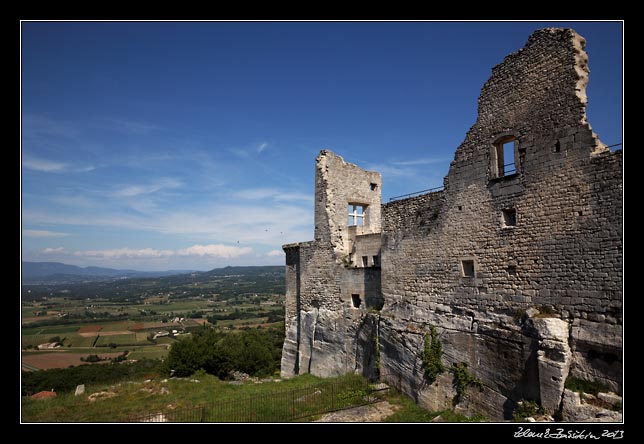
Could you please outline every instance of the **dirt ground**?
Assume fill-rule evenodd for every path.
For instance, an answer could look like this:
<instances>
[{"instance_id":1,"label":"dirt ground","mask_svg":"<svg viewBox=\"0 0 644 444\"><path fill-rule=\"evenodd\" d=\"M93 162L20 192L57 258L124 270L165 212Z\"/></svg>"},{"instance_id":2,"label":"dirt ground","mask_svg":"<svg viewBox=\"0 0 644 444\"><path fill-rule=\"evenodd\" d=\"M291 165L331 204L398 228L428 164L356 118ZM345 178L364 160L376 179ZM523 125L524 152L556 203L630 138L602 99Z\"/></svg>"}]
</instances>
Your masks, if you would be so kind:
<instances>
[{"instance_id":1,"label":"dirt ground","mask_svg":"<svg viewBox=\"0 0 644 444\"><path fill-rule=\"evenodd\" d=\"M398 406L392 405L387 401L383 401L377 403L353 408L327 414L324 415L314 422L380 422L395 412L398 408Z\"/></svg>"}]
</instances>

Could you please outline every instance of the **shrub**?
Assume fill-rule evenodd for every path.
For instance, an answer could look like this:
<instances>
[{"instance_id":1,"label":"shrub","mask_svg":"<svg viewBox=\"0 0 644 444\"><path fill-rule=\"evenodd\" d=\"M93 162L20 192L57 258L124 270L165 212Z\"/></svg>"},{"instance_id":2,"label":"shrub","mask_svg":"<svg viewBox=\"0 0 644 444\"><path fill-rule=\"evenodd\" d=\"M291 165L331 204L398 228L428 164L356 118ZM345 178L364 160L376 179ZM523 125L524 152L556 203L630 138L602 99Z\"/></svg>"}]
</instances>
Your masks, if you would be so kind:
<instances>
[{"instance_id":1,"label":"shrub","mask_svg":"<svg viewBox=\"0 0 644 444\"><path fill-rule=\"evenodd\" d=\"M173 375L178 376L189 376L201 369L222 379L228 379L231 371L236 370L255 376L271 375L280 365L283 337L283 329L262 330L254 329L246 329L227 334L220 330L209 328L201 328L190 337L180 340L171 347L166 363L168 370L174 370Z\"/></svg>"},{"instance_id":2,"label":"shrub","mask_svg":"<svg viewBox=\"0 0 644 444\"><path fill-rule=\"evenodd\" d=\"M481 380L473 376L469 373L467 363L463 362L461 363L453 363L452 368L450 369L454 376L454 381L453 383L457 393L456 398L456 403L460 402L466 395L468 386L472 385L479 388L481 392L483 388Z\"/></svg>"},{"instance_id":3,"label":"shrub","mask_svg":"<svg viewBox=\"0 0 644 444\"><path fill-rule=\"evenodd\" d=\"M535 402L531 401L521 400L517 404L513 412L513 418L515 422L524 422L526 417L533 417L537 415L541 415L546 414L545 409Z\"/></svg>"},{"instance_id":4,"label":"shrub","mask_svg":"<svg viewBox=\"0 0 644 444\"><path fill-rule=\"evenodd\" d=\"M441 361L442 353L442 344L439 338L435 327L430 324L430 332L425 335L424 340L424 350L422 358L423 366L425 370L425 378L431 383L433 383L438 375L444 372L445 368Z\"/></svg>"}]
</instances>

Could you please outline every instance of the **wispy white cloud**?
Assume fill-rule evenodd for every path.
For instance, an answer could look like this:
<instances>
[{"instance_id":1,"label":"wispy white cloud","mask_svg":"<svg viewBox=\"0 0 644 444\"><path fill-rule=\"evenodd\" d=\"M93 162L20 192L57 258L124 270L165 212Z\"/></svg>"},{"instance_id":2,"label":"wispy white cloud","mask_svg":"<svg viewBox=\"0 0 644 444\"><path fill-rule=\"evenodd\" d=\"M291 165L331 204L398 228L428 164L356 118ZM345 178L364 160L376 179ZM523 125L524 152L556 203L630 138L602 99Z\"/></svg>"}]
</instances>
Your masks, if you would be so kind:
<instances>
[{"instance_id":1,"label":"wispy white cloud","mask_svg":"<svg viewBox=\"0 0 644 444\"><path fill-rule=\"evenodd\" d=\"M48 172L63 172L68 166L64 163L55 161L51 161L43 159L31 158L23 158L22 164L24 168L30 169L35 171Z\"/></svg>"},{"instance_id":2,"label":"wispy white cloud","mask_svg":"<svg viewBox=\"0 0 644 444\"><path fill-rule=\"evenodd\" d=\"M49 247L42 250L41 249L41 253L46 254L50 254L61 253L65 252L65 248L63 247L57 247L53 248Z\"/></svg>"},{"instance_id":3,"label":"wispy white cloud","mask_svg":"<svg viewBox=\"0 0 644 444\"><path fill-rule=\"evenodd\" d=\"M89 166L81 167L80 167L72 169L73 172L90 172L96 170L97 167L93 165L87 165Z\"/></svg>"},{"instance_id":4,"label":"wispy white cloud","mask_svg":"<svg viewBox=\"0 0 644 444\"><path fill-rule=\"evenodd\" d=\"M284 255L284 251L278 250L270 250L266 255L270 257L280 257Z\"/></svg>"},{"instance_id":5,"label":"wispy white cloud","mask_svg":"<svg viewBox=\"0 0 644 444\"><path fill-rule=\"evenodd\" d=\"M372 171L376 171L380 173L384 176L395 177L408 177L416 175L418 173L415 169L407 167L400 167L394 166L387 164L369 164L365 169Z\"/></svg>"},{"instance_id":6,"label":"wispy white cloud","mask_svg":"<svg viewBox=\"0 0 644 444\"><path fill-rule=\"evenodd\" d=\"M260 144L259 145L257 148L257 152L258 154L264 152L262 151L266 150L269 145L267 142L264 142Z\"/></svg>"},{"instance_id":7,"label":"wispy white cloud","mask_svg":"<svg viewBox=\"0 0 644 444\"><path fill-rule=\"evenodd\" d=\"M24 237L39 238L44 238L61 237L68 236L68 233L57 232L45 230L26 230L22 231Z\"/></svg>"},{"instance_id":8,"label":"wispy white cloud","mask_svg":"<svg viewBox=\"0 0 644 444\"><path fill-rule=\"evenodd\" d=\"M222 258L235 258L252 252L251 247L238 247L219 244L211 244L209 245L197 245L184 249L178 250L176 253L181 256L210 256Z\"/></svg>"},{"instance_id":9,"label":"wispy white cloud","mask_svg":"<svg viewBox=\"0 0 644 444\"><path fill-rule=\"evenodd\" d=\"M274 247L287 243L305 240L312 236L313 210L311 201L295 205L288 202L280 202L269 199L258 201L239 201L234 203L202 205L191 210L179 210L172 208L154 208L134 213L127 211L99 211L92 209L74 211L29 209L23 211L23 222L30 224L53 224L78 226L105 227L133 230L137 232L154 232L169 236L178 235L196 237L217 243L238 242L243 247L257 243Z\"/></svg>"},{"instance_id":10,"label":"wispy white cloud","mask_svg":"<svg viewBox=\"0 0 644 444\"><path fill-rule=\"evenodd\" d=\"M73 253L76 256L81 257L111 259L130 258L159 258L177 256L193 256L204 257L204 256L227 259L235 258L252 253L251 247L240 247L217 244L201 245L197 244L187 248L175 250L166 249L162 250L150 248L137 249L127 248L110 249L77 251ZM56 248L50 252L60 252Z\"/></svg>"},{"instance_id":11,"label":"wispy white cloud","mask_svg":"<svg viewBox=\"0 0 644 444\"><path fill-rule=\"evenodd\" d=\"M165 257L174 255L173 250L160 250L149 248L140 249L122 248L117 249L91 250L77 251L73 253L75 256L101 258L111 259L118 258Z\"/></svg>"},{"instance_id":12,"label":"wispy white cloud","mask_svg":"<svg viewBox=\"0 0 644 444\"><path fill-rule=\"evenodd\" d=\"M28 169L35 171L51 173L78 172L76 173L85 172L90 172L96 169L96 167L92 165L84 166L74 166L66 163L44 159L26 156L24 156L22 162L22 166Z\"/></svg>"},{"instance_id":13,"label":"wispy white cloud","mask_svg":"<svg viewBox=\"0 0 644 444\"><path fill-rule=\"evenodd\" d=\"M22 124L23 134L25 137L36 136L59 136L72 139L78 135L79 131L75 128L63 122L45 116L26 113L22 115Z\"/></svg>"},{"instance_id":14,"label":"wispy white cloud","mask_svg":"<svg viewBox=\"0 0 644 444\"><path fill-rule=\"evenodd\" d=\"M448 161L449 159L445 158L433 157L426 157L417 159L401 161L396 161L390 162L394 165L399 166L407 166L426 165L443 163Z\"/></svg>"},{"instance_id":15,"label":"wispy white cloud","mask_svg":"<svg viewBox=\"0 0 644 444\"><path fill-rule=\"evenodd\" d=\"M180 181L172 178L164 178L150 184L142 185L129 185L123 186L112 194L117 197L133 197L147 194L151 194L166 189L175 189L179 188L184 184Z\"/></svg>"},{"instance_id":16,"label":"wispy white cloud","mask_svg":"<svg viewBox=\"0 0 644 444\"><path fill-rule=\"evenodd\" d=\"M238 199L259 200L271 199L277 201L298 201L313 202L313 196L305 193L289 192L285 192L272 188L252 188L238 191L234 193L233 196Z\"/></svg>"},{"instance_id":17,"label":"wispy white cloud","mask_svg":"<svg viewBox=\"0 0 644 444\"><path fill-rule=\"evenodd\" d=\"M97 202L89 197L80 195L63 195L59 196L51 197L51 201L70 207L92 208L97 206Z\"/></svg>"}]
</instances>

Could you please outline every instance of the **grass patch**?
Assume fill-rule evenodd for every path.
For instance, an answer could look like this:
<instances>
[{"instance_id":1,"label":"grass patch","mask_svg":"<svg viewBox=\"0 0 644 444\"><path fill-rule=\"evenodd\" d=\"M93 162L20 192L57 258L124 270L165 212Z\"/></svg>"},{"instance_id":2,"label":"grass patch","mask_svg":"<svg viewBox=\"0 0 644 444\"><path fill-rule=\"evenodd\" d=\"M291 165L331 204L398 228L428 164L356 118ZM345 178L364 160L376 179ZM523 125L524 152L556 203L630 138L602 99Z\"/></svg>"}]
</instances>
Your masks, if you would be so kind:
<instances>
[{"instance_id":1,"label":"grass patch","mask_svg":"<svg viewBox=\"0 0 644 444\"><path fill-rule=\"evenodd\" d=\"M565 388L576 392L583 393L587 393L591 394L595 396L600 392L609 392L610 390L608 387L600 382L594 381L590 381L575 377L568 377L565 382Z\"/></svg>"},{"instance_id":2,"label":"grass patch","mask_svg":"<svg viewBox=\"0 0 644 444\"><path fill-rule=\"evenodd\" d=\"M144 359L159 359L166 358L168 354L168 350L164 347L145 347L147 348L142 348L132 351L127 355L127 359L139 360Z\"/></svg>"},{"instance_id":3,"label":"grass patch","mask_svg":"<svg viewBox=\"0 0 644 444\"><path fill-rule=\"evenodd\" d=\"M88 348L93 346L97 336L84 337L76 333L75 333L65 335L64 346L79 347L84 347Z\"/></svg>"},{"instance_id":4,"label":"grass patch","mask_svg":"<svg viewBox=\"0 0 644 444\"><path fill-rule=\"evenodd\" d=\"M40 333L43 334L52 334L69 333L73 333L77 331L79 327L73 324L71 325L67 325L47 327L42 327Z\"/></svg>"},{"instance_id":5,"label":"grass patch","mask_svg":"<svg viewBox=\"0 0 644 444\"><path fill-rule=\"evenodd\" d=\"M383 422L406 423L416 423L431 422L438 414L435 412L431 412L419 406L411 399L406 396L399 394L388 397L389 402L400 407L394 414L386 418Z\"/></svg>"},{"instance_id":6,"label":"grass patch","mask_svg":"<svg viewBox=\"0 0 644 444\"><path fill-rule=\"evenodd\" d=\"M50 334L30 334L32 335L22 336L22 346L23 348L30 345L34 347L44 343L48 343L52 335Z\"/></svg>"},{"instance_id":7,"label":"grass patch","mask_svg":"<svg viewBox=\"0 0 644 444\"><path fill-rule=\"evenodd\" d=\"M450 410L446 410L435 412L427 410L418 405L409 397L394 390L387 398L390 403L398 406L398 410L393 414L386 418L383 422L404 423L424 423L431 422L440 415L442 422L485 422L490 420L483 415L478 414L471 417Z\"/></svg>"},{"instance_id":8,"label":"grass patch","mask_svg":"<svg viewBox=\"0 0 644 444\"><path fill-rule=\"evenodd\" d=\"M86 395L75 397L73 392L63 393L54 398L43 401L35 401L23 397L22 418L24 422L119 422L131 415L177 410L216 403L216 407L211 411L203 410L209 419L215 414L230 414L230 420L243 422L268 418L270 422L286 418L295 411L302 414L315 411L330 401L328 394L335 393L335 409L350 404L362 395L368 386L368 381L357 375L347 375L335 378L322 379L307 374L279 382L231 384L220 381L215 377L201 372L190 378L165 379L159 375L149 382L138 381L115 384L96 384L86 386ZM116 394L111 398L90 402L87 396L100 390ZM246 401L253 406L251 417L242 411L241 416L234 416L236 406L247 406ZM332 382L335 389L330 389Z\"/></svg>"}]
</instances>

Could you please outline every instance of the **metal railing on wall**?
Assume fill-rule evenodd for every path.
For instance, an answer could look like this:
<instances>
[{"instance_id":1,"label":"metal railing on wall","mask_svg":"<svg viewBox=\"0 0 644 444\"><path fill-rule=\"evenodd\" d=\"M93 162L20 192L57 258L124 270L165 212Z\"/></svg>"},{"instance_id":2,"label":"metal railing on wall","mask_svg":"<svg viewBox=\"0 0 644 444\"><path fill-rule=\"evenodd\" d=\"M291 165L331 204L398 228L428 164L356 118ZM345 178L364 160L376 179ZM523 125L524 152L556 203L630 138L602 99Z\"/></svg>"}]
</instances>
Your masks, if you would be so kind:
<instances>
[{"instance_id":1,"label":"metal railing on wall","mask_svg":"<svg viewBox=\"0 0 644 444\"><path fill-rule=\"evenodd\" d=\"M440 191L441 191L445 188L442 186L438 187L437 187L419 191L389 198L389 201L401 200L406 198L418 196L424 194Z\"/></svg>"}]
</instances>

